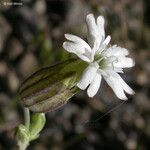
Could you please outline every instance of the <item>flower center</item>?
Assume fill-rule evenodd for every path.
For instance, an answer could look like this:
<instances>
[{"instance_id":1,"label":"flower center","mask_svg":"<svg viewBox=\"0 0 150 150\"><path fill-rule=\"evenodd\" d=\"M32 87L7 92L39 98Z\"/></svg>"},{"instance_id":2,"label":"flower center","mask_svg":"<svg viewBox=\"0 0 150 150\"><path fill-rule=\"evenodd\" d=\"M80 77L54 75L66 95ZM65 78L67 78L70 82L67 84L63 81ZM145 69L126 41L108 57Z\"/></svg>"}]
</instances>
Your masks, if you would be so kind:
<instances>
[{"instance_id":1,"label":"flower center","mask_svg":"<svg viewBox=\"0 0 150 150\"><path fill-rule=\"evenodd\" d=\"M94 58L94 62L95 61L99 64L99 68L102 69L106 68L107 64L107 59L103 56L99 54L96 54Z\"/></svg>"}]
</instances>

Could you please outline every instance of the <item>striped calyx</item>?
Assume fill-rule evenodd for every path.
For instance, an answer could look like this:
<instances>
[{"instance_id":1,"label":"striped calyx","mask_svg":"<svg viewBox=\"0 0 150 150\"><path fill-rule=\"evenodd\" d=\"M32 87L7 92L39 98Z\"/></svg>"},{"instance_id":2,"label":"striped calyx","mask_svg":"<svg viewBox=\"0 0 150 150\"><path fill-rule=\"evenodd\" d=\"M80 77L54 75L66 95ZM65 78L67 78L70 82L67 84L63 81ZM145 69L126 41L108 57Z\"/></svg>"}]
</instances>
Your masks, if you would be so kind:
<instances>
[{"instance_id":1,"label":"striped calyx","mask_svg":"<svg viewBox=\"0 0 150 150\"><path fill-rule=\"evenodd\" d=\"M80 60L75 59L71 59L46 68L44 68L36 72L24 81L21 86L19 91L21 99L21 103L22 103L24 107L28 107L31 111L36 112L43 112L52 111L60 107L64 104L75 94L80 90L75 86L78 81L80 77L83 72L84 68L86 68L88 64Z\"/></svg>"}]
</instances>

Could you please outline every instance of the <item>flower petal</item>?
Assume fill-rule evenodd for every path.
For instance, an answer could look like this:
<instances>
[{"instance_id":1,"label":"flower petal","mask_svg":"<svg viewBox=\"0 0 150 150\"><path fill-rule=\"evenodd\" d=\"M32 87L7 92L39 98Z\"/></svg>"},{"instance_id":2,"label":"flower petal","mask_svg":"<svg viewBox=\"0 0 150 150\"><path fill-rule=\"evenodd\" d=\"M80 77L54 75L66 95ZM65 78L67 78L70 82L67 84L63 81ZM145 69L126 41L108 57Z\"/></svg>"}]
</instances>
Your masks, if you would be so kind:
<instances>
[{"instance_id":1,"label":"flower petal","mask_svg":"<svg viewBox=\"0 0 150 150\"><path fill-rule=\"evenodd\" d=\"M96 39L94 42L94 43L91 53L91 59L93 62L95 54L99 52L99 50L100 44L99 39Z\"/></svg>"},{"instance_id":2,"label":"flower petal","mask_svg":"<svg viewBox=\"0 0 150 150\"><path fill-rule=\"evenodd\" d=\"M113 67L113 70L116 72L120 73L124 73L122 68Z\"/></svg>"},{"instance_id":3,"label":"flower petal","mask_svg":"<svg viewBox=\"0 0 150 150\"><path fill-rule=\"evenodd\" d=\"M89 32L92 36L96 37L98 33L97 27L94 16L93 14L89 14L88 16L87 14L86 21Z\"/></svg>"},{"instance_id":4,"label":"flower petal","mask_svg":"<svg viewBox=\"0 0 150 150\"><path fill-rule=\"evenodd\" d=\"M114 71L118 73L124 73L122 68L118 68L111 65L112 64L107 64L109 65L105 68L105 70L109 70Z\"/></svg>"},{"instance_id":5,"label":"flower petal","mask_svg":"<svg viewBox=\"0 0 150 150\"><path fill-rule=\"evenodd\" d=\"M104 77L109 86L110 86L118 98L123 100L127 100L127 98L120 83L119 83L117 79L112 76L108 77L104 76L106 77Z\"/></svg>"},{"instance_id":6,"label":"flower petal","mask_svg":"<svg viewBox=\"0 0 150 150\"><path fill-rule=\"evenodd\" d=\"M85 47L83 47L83 45L78 44L70 42L64 42L63 44L63 48L69 52L72 53L79 54L83 54L85 51Z\"/></svg>"},{"instance_id":7,"label":"flower petal","mask_svg":"<svg viewBox=\"0 0 150 150\"><path fill-rule=\"evenodd\" d=\"M105 51L105 56L109 56L107 57L112 56L127 56L129 54L128 50L124 48L118 47L115 45L109 48Z\"/></svg>"},{"instance_id":8,"label":"flower petal","mask_svg":"<svg viewBox=\"0 0 150 150\"><path fill-rule=\"evenodd\" d=\"M116 48L113 48L114 55L117 56L127 56L129 53L127 49L119 47L114 47Z\"/></svg>"},{"instance_id":9,"label":"flower petal","mask_svg":"<svg viewBox=\"0 0 150 150\"><path fill-rule=\"evenodd\" d=\"M97 19L97 25L98 31L101 36L102 38L103 36L103 40L105 38L105 34L104 25L105 21L103 16L99 16Z\"/></svg>"},{"instance_id":10,"label":"flower petal","mask_svg":"<svg viewBox=\"0 0 150 150\"><path fill-rule=\"evenodd\" d=\"M124 89L121 83L119 82L121 77L119 79L119 76L116 72L112 71L107 71L107 73L106 71L107 75L103 75L103 76L107 83L112 89L118 98L123 100L127 100L127 98L124 92Z\"/></svg>"},{"instance_id":11,"label":"flower petal","mask_svg":"<svg viewBox=\"0 0 150 150\"><path fill-rule=\"evenodd\" d=\"M75 43L78 43L84 46L87 50L91 52L91 49L87 42L84 41L84 40L77 36L70 34L65 34L66 39L67 39Z\"/></svg>"},{"instance_id":12,"label":"flower petal","mask_svg":"<svg viewBox=\"0 0 150 150\"><path fill-rule=\"evenodd\" d=\"M104 75L104 78L108 84L110 86L117 96L119 98L123 100L126 100L127 98L124 92L124 91L129 94L133 95L135 93L125 82L120 76L119 74L114 71L109 70L108 72L107 70L107 75Z\"/></svg>"},{"instance_id":13,"label":"flower petal","mask_svg":"<svg viewBox=\"0 0 150 150\"><path fill-rule=\"evenodd\" d=\"M71 53L72 53L76 54L79 58L87 62L90 62L91 61L91 57L87 55L87 56L83 54L88 51L86 49L83 45L79 44L70 42L64 42L63 44L63 48L67 51Z\"/></svg>"},{"instance_id":14,"label":"flower petal","mask_svg":"<svg viewBox=\"0 0 150 150\"><path fill-rule=\"evenodd\" d=\"M125 92L132 95L136 93L125 83L125 82L120 76L120 75L116 73L118 77L119 81L123 88Z\"/></svg>"},{"instance_id":15,"label":"flower petal","mask_svg":"<svg viewBox=\"0 0 150 150\"><path fill-rule=\"evenodd\" d=\"M91 63L86 69L83 73L82 77L81 78L81 79L77 84L78 87L83 90L87 88L87 86L91 83L95 76L98 68L100 66L95 62L93 63Z\"/></svg>"},{"instance_id":16,"label":"flower petal","mask_svg":"<svg viewBox=\"0 0 150 150\"><path fill-rule=\"evenodd\" d=\"M87 14L86 20L88 31L88 41L91 47L93 47L96 39L98 39L99 39L99 40L99 44L101 42L101 38L100 40L99 37L99 35L97 27L94 16L93 14L89 14L88 16Z\"/></svg>"},{"instance_id":17,"label":"flower petal","mask_svg":"<svg viewBox=\"0 0 150 150\"><path fill-rule=\"evenodd\" d=\"M112 38L108 35L104 41L103 43L104 45L108 45L111 39Z\"/></svg>"},{"instance_id":18,"label":"flower petal","mask_svg":"<svg viewBox=\"0 0 150 150\"><path fill-rule=\"evenodd\" d=\"M81 56L80 54L76 56L80 57L79 58L86 62L89 62L90 64L91 60L91 56L85 55L87 54L82 54Z\"/></svg>"},{"instance_id":19,"label":"flower petal","mask_svg":"<svg viewBox=\"0 0 150 150\"><path fill-rule=\"evenodd\" d=\"M100 44L97 51L95 51L99 54L100 54L105 50L111 39L112 38L108 35L104 41L102 42L104 43L100 43ZM105 55L105 52L104 53Z\"/></svg>"},{"instance_id":20,"label":"flower petal","mask_svg":"<svg viewBox=\"0 0 150 150\"><path fill-rule=\"evenodd\" d=\"M116 61L113 63L114 67L127 68L133 67L135 64L133 60L133 59L126 57L120 57L119 56L118 61Z\"/></svg>"},{"instance_id":21,"label":"flower petal","mask_svg":"<svg viewBox=\"0 0 150 150\"><path fill-rule=\"evenodd\" d=\"M87 93L89 97L94 97L92 96L96 95L97 92L100 86L101 82L101 80L102 78L100 73L96 73L96 74L89 87L88 88Z\"/></svg>"}]
</instances>

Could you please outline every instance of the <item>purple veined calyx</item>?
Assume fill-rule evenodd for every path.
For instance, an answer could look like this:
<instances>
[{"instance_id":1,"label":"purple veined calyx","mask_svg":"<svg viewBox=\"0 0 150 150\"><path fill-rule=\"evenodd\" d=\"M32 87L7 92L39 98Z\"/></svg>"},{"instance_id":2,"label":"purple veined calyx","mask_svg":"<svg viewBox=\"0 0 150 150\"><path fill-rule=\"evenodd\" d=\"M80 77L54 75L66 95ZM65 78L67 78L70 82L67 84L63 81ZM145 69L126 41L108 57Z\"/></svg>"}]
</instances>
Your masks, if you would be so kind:
<instances>
[{"instance_id":1,"label":"purple veined calyx","mask_svg":"<svg viewBox=\"0 0 150 150\"><path fill-rule=\"evenodd\" d=\"M66 61L65 61L49 67L45 68L42 69L36 72L24 81L21 86L19 91L21 99L21 102L23 106L29 108L31 111L36 112L45 112L52 111L60 107L64 104L75 94L80 90L76 85L85 67L86 69L87 65L88 64L78 59L71 59Z\"/></svg>"}]
</instances>

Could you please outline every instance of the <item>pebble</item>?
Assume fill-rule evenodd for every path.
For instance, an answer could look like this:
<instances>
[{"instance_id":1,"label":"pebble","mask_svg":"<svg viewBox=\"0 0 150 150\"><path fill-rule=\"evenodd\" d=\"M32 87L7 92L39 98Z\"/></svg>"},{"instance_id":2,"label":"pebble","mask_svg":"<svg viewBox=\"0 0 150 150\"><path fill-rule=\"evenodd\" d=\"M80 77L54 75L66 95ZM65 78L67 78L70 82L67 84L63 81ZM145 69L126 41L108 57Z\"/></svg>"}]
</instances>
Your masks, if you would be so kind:
<instances>
[{"instance_id":1,"label":"pebble","mask_svg":"<svg viewBox=\"0 0 150 150\"><path fill-rule=\"evenodd\" d=\"M3 16L0 15L0 54L2 51L8 36L10 35L12 29L11 28L11 27Z\"/></svg>"},{"instance_id":2,"label":"pebble","mask_svg":"<svg viewBox=\"0 0 150 150\"><path fill-rule=\"evenodd\" d=\"M35 72L38 68L38 63L36 58L33 53L30 52L28 53L24 56L19 64L18 68L19 72L22 76L24 78L28 77L30 75Z\"/></svg>"}]
</instances>

